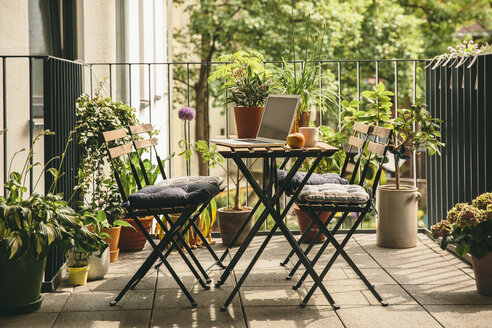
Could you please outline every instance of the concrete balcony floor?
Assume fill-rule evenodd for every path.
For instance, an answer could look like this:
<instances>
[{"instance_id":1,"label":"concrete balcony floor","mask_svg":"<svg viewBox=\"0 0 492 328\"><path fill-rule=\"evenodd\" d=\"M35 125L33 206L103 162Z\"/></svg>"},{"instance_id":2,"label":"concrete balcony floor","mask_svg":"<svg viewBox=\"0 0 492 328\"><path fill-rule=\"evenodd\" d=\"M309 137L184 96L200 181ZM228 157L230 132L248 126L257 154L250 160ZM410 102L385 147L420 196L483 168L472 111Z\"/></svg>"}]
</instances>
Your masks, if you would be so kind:
<instances>
[{"instance_id":1,"label":"concrete balcony floor","mask_svg":"<svg viewBox=\"0 0 492 328\"><path fill-rule=\"evenodd\" d=\"M70 287L65 280L56 293L46 294L42 308L34 313L11 317L0 318L0 327L280 327L490 327L492 320L492 297L481 296L476 292L473 272L470 266L449 253L443 251L425 235L420 233L417 248L396 250L376 247L374 234L357 234L345 249L388 303L389 307L382 307L340 257L324 281L327 288L342 309L334 311L318 289L305 308L300 308L301 297L312 283L310 278L298 292L292 290L290 285L297 280L286 281L285 276L292 263L286 268L279 266L279 262L289 251L288 243L280 235L274 238L226 312L220 311L234 284L265 237L256 237L235 271L221 288L214 288L214 282L219 278L222 271L216 267L211 269L212 287L209 291L194 285L193 277L176 253L171 256L171 262L192 292L198 304L197 308L193 309L163 265L159 271L153 270L113 308L108 304L118 293L150 251L148 246L141 252L120 254L120 260L112 264L104 280L89 282L86 286ZM206 250L200 249L195 252L207 267L213 263ZM219 240L214 247L221 255L223 248ZM325 254L325 264L329 257Z\"/></svg>"}]
</instances>

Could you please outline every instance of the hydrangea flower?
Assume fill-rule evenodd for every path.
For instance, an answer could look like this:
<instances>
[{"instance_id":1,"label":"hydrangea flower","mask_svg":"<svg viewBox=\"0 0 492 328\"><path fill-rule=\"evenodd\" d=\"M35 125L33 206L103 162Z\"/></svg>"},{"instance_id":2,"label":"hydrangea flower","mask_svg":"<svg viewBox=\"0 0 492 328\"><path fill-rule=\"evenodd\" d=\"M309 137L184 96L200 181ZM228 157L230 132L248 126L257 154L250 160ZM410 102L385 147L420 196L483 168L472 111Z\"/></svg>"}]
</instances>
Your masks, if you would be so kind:
<instances>
[{"instance_id":1,"label":"hydrangea flower","mask_svg":"<svg viewBox=\"0 0 492 328\"><path fill-rule=\"evenodd\" d=\"M460 212L456 221L456 225L459 227L463 228L468 227L474 227L481 223L483 221L482 214L483 216L482 211L478 209L471 205L467 204Z\"/></svg>"},{"instance_id":2,"label":"hydrangea flower","mask_svg":"<svg viewBox=\"0 0 492 328\"><path fill-rule=\"evenodd\" d=\"M442 220L442 221L431 227L432 236L435 238L444 237L450 235L452 228L451 229L451 224L446 220Z\"/></svg>"},{"instance_id":3,"label":"hydrangea flower","mask_svg":"<svg viewBox=\"0 0 492 328\"><path fill-rule=\"evenodd\" d=\"M179 119L183 120L192 121L195 117L195 110L189 107L181 107L183 108L179 109L178 114Z\"/></svg>"},{"instance_id":4,"label":"hydrangea flower","mask_svg":"<svg viewBox=\"0 0 492 328\"><path fill-rule=\"evenodd\" d=\"M487 192L489 193L485 193L475 198L472 203L475 207L482 210L486 210L488 206L488 205L492 205L492 192Z\"/></svg>"},{"instance_id":5,"label":"hydrangea flower","mask_svg":"<svg viewBox=\"0 0 492 328\"><path fill-rule=\"evenodd\" d=\"M457 203L452 209L448 211L447 217L447 221L451 224L455 223L457 221L459 214L468 204L466 203Z\"/></svg>"}]
</instances>

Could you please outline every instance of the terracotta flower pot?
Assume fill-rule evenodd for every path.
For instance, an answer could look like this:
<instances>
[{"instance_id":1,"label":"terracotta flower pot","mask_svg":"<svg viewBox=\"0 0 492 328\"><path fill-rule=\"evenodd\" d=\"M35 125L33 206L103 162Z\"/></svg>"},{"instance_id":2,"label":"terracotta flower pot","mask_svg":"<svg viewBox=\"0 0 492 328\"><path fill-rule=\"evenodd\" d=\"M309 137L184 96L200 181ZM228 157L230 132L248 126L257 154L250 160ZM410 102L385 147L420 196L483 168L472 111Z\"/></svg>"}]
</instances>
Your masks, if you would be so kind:
<instances>
[{"instance_id":1,"label":"terracotta flower pot","mask_svg":"<svg viewBox=\"0 0 492 328\"><path fill-rule=\"evenodd\" d=\"M312 220L308 213L306 211L302 210L296 205L294 207L294 211L296 215L298 221L299 227L301 234L303 234ZM313 240L320 229L317 225L313 225L311 229L303 239L303 243L309 243ZM331 212L322 212L319 217L324 224L329 217ZM324 234L321 234L315 242L323 242L326 238Z\"/></svg>"},{"instance_id":2,"label":"terracotta flower pot","mask_svg":"<svg viewBox=\"0 0 492 328\"><path fill-rule=\"evenodd\" d=\"M105 238L104 240L109 243L110 255L110 262L113 262L118 260L119 250L118 246L120 237L121 230L121 226L117 226L119 227L114 227L110 229L105 230L105 232L109 234L112 238Z\"/></svg>"},{"instance_id":3,"label":"terracotta flower pot","mask_svg":"<svg viewBox=\"0 0 492 328\"><path fill-rule=\"evenodd\" d=\"M475 277L477 292L483 295L492 296L492 251L489 251L483 258L479 259L473 255L472 258L473 268Z\"/></svg>"},{"instance_id":4,"label":"terracotta flower pot","mask_svg":"<svg viewBox=\"0 0 492 328\"><path fill-rule=\"evenodd\" d=\"M218 209L218 215L219 225L222 241L224 245L230 246L232 240L242 225L249 215L252 209L251 207L244 208L238 211L232 210L226 208L222 208ZM251 230L254 224L253 218L251 218L248 224L239 237L234 245L234 246L238 246L242 244L248 234Z\"/></svg>"},{"instance_id":5,"label":"terracotta flower pot","mask_svg":"<svg viewBox=\"0 0 492 328\"><path fill-rule=\"evenodd\" d=\"M135 251L143 249L147 240L136 224L133 219L123 219L132 225L135 229L128 227L122 227L120 236L119 245L119 249L122 251ZM152 225L154 217L152 215L147 217L139 218L140 221L145 228L147 232L151 233L150 232Z\"/></svg>"},{"instance_id":6,"label":"terracotta flower pot","mask_svg":"<svg viewBox=\"0 0 492 328\"><path fill-rule=\"evenodd\" d=\"M256 138L258 130L260 125L264 110L264 107L249 107L236 106L234 109L235 118L237 130L238 138Z\"/></svg>"}]
</instances>

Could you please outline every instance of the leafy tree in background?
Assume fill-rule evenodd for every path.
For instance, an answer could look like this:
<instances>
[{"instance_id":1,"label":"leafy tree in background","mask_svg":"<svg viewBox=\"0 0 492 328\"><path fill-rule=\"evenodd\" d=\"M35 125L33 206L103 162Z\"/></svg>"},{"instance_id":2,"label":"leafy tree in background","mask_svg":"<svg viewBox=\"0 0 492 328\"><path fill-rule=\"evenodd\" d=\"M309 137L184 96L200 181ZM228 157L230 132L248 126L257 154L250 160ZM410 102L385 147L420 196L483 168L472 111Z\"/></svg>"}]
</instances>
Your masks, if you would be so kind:
<instances>
[{"instance_id":1,"label":"leafy tree in background","mask_svg":"<svg viewBox=\"0 0 492 328\"><path fill-rule=\"evenodd\" d=\"M451 1L429 0L327 0L323 1L287 0L198 0L192 1L174 0L175 4L184 6L191 20L185 29L175 30L175 42L180 43L182 52L174 54L175 61L191 61L210 62L220 55L242 49L256 49L269 61L308 59L312 45L309 35L309 26L326 26L321 59L381 59L404 58L411 59L430 58L445 51L446 47L456 41L456 33L462 26L477 20L487 27L492 27L491 0L457 0ZM197 71L193 69L191 78L197 112L195 133L196 139L208 140L208 112L207 91L207 78L212 70L211 65L202 64ZM355 85L355 67L346 67L342 74L342 84ZM400 83L411 83L412 70L409 66L400 73ZM175 72L177 79L187 84L184 67L179 67ZM393 67L381 67L381 76L391 75ZM375 67L361 67L361 74L371 74ZM206 166L201 164L199 174L206 174ZM294 25L295 36L293 41L292 25Z\"/></svg>"}]
</instances>

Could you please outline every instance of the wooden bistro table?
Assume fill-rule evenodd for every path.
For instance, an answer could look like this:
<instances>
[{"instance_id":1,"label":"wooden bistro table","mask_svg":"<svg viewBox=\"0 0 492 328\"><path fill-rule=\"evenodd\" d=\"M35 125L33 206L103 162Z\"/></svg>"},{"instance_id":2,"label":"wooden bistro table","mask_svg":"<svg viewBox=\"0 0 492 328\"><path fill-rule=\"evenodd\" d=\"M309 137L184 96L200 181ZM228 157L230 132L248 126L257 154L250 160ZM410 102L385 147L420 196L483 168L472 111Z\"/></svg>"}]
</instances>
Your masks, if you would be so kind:
<instances>
[{"instance_id":1,"label":"wooden bistro table","mask_svg":"<svg viewBox=\"0 0 492 328\"><path fill-rule=\"evenodd\" d=\"M283 220L299 194L318 165L322 158L331 156L339 149L323 143L319 143L316 147L294 149L287 146L277 147L254 146L246 147L237 147L217 145L217 150L224 158L233 160L259 198L245 222L232 241L230 245L233 245L261 203L265 208L244 241L241 245L217 282L215 287L220 287L226 280L248 247L254 237L269 215L274 219L275 223L267 236L221 309L223 312L231 302L278 228L288 242L316 284L330 303L334 304L333 299L324 286L319 276L313 268L291 232ZM280 198L303 163L308 158L314 159L309 170L299 186L295 190L282 212L280 205ZM250 170L244 162L247 158L263 159L263 189L258 183ZM284 181L279 185L277 177L277 159L284 159L279 169L283 169L289 160L294 161ZM223 261L229 252L229 245L220 259Z\"/></svg>"}]
</instances>

